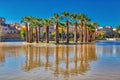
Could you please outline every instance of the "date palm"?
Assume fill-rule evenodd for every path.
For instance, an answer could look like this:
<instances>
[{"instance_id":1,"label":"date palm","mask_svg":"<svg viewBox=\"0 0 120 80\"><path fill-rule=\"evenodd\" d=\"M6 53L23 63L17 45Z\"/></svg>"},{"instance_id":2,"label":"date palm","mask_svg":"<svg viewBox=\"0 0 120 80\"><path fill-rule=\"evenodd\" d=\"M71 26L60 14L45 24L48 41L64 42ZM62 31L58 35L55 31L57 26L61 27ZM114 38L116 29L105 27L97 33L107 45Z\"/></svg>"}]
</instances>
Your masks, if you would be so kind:
<instances>
[{"instance_id":1,"label":"date palm","mask_svg":"<svg viewBox=\"0 0 120 80\"><path fill-rule=\"evenodd\" d=\"M66 39L66 43L69 43L69 25L70 13L66 11L64 13L63 11L62 18L66 20L66 31L67 29L66 34L67 34Z\"/></svg>"},{"instance_id":2,"label":"date palm","mask_svg":"<svg viewBox=\"0 0 120 80\"><path fill-rule=\"evenodd\" d=\"M65 23L59 23L59 27L61 27L61 39L63 42L64 38L64 31Z\"/></svg>"},{"instance_id":3,"label":"date palm","mask_svg":"<svg viewBox=\"0 0 120 80\"><path fill-rule=\"evenodd\" d=\"M36 43L40 42L39 41L40 32L40 28L39 30L38 32L38 26L39 28L42 26L42 19L38 18L33 18L33 19L32 23L36 31L35 30L36 34ZM39 34L37 33L39 32Z\"/></svg>"},{"instance_id":4,"label":"date palm","mask_svg":"<svg viewBox=\"0 0 120 80\"><path fill-rule=\"evenodd\" d=\"M29 30L30 26L28 25L30 25L32 21L32 17L30 16L26 16L21 19L21 23L25 23L26 27L26 42L29 42L30 39L29 34Z\"/></svg>"},{"instance_id":5,"label":"date palm","mask_svg":"<svg viewBox=\"0 0 120 80\"><path fill-rule=\"evenodd\" d=\"M59 14L55 13L52 19L56 27L55 28L56 35L55 38L56 44L60 43L59 42L59 36L58 31L59 33L58 28L59 22L60 18L61 18Z\"/></svg>"},{"instance_id":6,"label":"date palm","mask_svg":"<svg viewBox=\"0 0 120 80\"><path fill-rule=\"evenodd\" d=\"M78 14L71 14L71 17L74 21L74 42L77 43L77 32L78 20Z\"/></svg>"},{"instance_id":7,"label":"date palm","mask_svg":"<svg viewBox=\"0 0 120 80\"><path fill-rule=\"evenodd\" d=\"M84 14L80 14L78 17L80 26L79 29L79 38L80 42L83 42L83 29L84 19L85 15Z\"/></svg>"},{"instance_id":8,"label":"date palm","mask_svg":"<svg viewBox=\"0 0 120 80\"><path fill-rule=\"evenodd\" d=\"M49 26L53 25L52 20L48 18L49 19L44 19L44 24L46 28L46 43L49 43Z\"/></svg>"},{"instance_id":9,"label":"date palm","mask_svg":"<svg viewBox=\"0 0 120 80\"><path fill-rule=\"evenodd\" d=\"M87 29L87 24L90 20L86 15L84 18L84 42L87 42L88 35L87 34L88 30Z\"/></svg>"},{"instance_id":10,"label":"date palm","mask_svg":"<svg viewBox=\"0 0 120 80\"><path fill-rule=\"evenodd\" d=\"M98 25L96 22L92 22L94 23L89 23L88 25L89 37L88 41L90 42L94 40L95 40L96 34L95 36L96 32L96 29Z\"/></svg>"},{"instance_id":11,"label":"date palm","mask_svg":"<svg viewBox=\"0 0 120 80\"><path fill-rule=\"evenodd\" d=\"M87 29L87 42L91 42L92 40L92 35L94 31L93 25L90 23L88 23L87 26L88 26Z\"/></svg>"},{"instance_id":12,"label":"date palm","mask_svg":"<svg viewBox=\"0 0 120 80\"><path fill-rule=\"evenodd\" d=\"M44 25L43 20L40 18L36 19L38 20L38 26L39 30L38 34L39 32L38 39L40 42L41 40L41 34L40 36L41 32L41 27L45 26Z\"/></svg>"},{"instance_id":13,"label":"date palm","mask_svg":"<svg viewBox=\"0 0 120 80\"><path fill-rule=\"evenodd\" d=\"M97 39L96 38L96 30L98 26L98 23L97 22L93 22L94 33L93 34L93 40Z\"/></svg>"}]
</instances>

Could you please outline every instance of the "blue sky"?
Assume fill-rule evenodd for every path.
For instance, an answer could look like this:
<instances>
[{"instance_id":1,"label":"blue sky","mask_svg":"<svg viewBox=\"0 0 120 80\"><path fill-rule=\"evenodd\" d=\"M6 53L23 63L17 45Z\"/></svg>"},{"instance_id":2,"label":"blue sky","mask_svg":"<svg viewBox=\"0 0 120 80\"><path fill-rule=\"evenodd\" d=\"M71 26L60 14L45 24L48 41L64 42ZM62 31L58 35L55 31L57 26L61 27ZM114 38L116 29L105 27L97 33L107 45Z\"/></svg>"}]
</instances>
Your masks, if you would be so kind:
<instances>
[{"instance_id":1,"label":"blue sky","mask_svg":"<svg viewBox=\"0 0 120 80\"><path fill-rule=\"evenodd\" d=\"M7 23L16 22L20 22L20 19L25 16L33 16L37 17L48 18L52 16L53 16L54 13L62 13L64 11L68 11L72 13L79 13L77 14L83 13L90 17L92 21L98 22L100 26L104 26L109 25L114 27L118 25L120 25L120 0L0 0L0 17L5 17L7 22Z\"/></svg>"}]
</instances>

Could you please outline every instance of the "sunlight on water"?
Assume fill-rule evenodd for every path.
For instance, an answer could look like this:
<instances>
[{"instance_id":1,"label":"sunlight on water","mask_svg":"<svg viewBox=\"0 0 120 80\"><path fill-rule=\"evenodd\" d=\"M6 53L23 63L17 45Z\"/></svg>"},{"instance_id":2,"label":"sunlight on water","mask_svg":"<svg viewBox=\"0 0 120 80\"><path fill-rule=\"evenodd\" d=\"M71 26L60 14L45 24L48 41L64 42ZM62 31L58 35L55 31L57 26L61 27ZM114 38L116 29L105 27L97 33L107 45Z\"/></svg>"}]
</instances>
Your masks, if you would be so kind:
<instances>
[{"instance_id":1,"label":"sunlight on water","mask_svg":"<svg viewBox=\"0 0 120 80\"><path fill-rule=\"evenodd\" d=\"M46 80L81 80L79 79L86 80L118 80L120 79L119 74L120 76L120 46L112 43L105 45L107 43L101 42L99 42L95 44L74 45L36 45L28 45L20 43L0 43L0 80Z\"/></svg>"}]
</instances>

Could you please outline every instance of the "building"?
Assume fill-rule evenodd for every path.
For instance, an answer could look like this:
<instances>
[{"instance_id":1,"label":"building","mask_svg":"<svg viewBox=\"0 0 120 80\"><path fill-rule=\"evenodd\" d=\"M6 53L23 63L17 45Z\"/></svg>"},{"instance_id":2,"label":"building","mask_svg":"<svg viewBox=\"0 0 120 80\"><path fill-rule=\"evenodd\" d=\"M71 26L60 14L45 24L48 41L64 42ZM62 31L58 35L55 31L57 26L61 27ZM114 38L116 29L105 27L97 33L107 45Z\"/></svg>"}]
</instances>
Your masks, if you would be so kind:
<instances>
[{"instance_id":1,"label":"building","mask_svg":"<svg viewBox=\"0 0 120 80\"><path fill-rule=\"evenodd\" d=\"M108 38L114 38L112 37L118 38L119 36L119 35L116 30L117 29L110 27L112 26L107 26L103 27L98 27L97 31L99 31L97 32L101 31L105 32L105 37Z\"/></svg>"},{"instance_id":2,"label":"building","mask_svg":"<svg viewBox=\"0 0 120 80\"><path fill-rule=\"evenodd\" d=\"M15 23L11 24L7 24L5 23L5 19L4 18L0 18L0 40L13 39L21 39L20 30L18 29L20 26L20 25Z\"/></svg>"}]
</instances>

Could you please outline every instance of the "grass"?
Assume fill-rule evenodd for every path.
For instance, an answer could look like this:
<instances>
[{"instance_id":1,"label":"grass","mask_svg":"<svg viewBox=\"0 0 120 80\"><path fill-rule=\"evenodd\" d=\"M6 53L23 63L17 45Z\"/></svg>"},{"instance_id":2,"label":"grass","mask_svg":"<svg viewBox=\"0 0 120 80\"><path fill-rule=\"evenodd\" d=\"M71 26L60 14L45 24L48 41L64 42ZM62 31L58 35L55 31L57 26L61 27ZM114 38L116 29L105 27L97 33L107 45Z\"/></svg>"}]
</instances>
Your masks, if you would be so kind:
<instances>
[{"instance_id":1,"label":"grass","mask_svg":"<svg viewBox=\"0 0 120 80\"><path fill-rule=\"evenodd\" d=\"M84 42L78 43L80 42L74 43L73 41L69 41L68 45L69 43L69 45L82 44L86 44L95 43L97 41L88 42ZM43 42L35 43L37 42L29 43L23 42L26 44L56 44L56 42L54 41L49 41L49 43L47 43L45 41ZM66 41L59 41L58 45L59 44L67 44Z\"/></svg>"}]
</instances>

